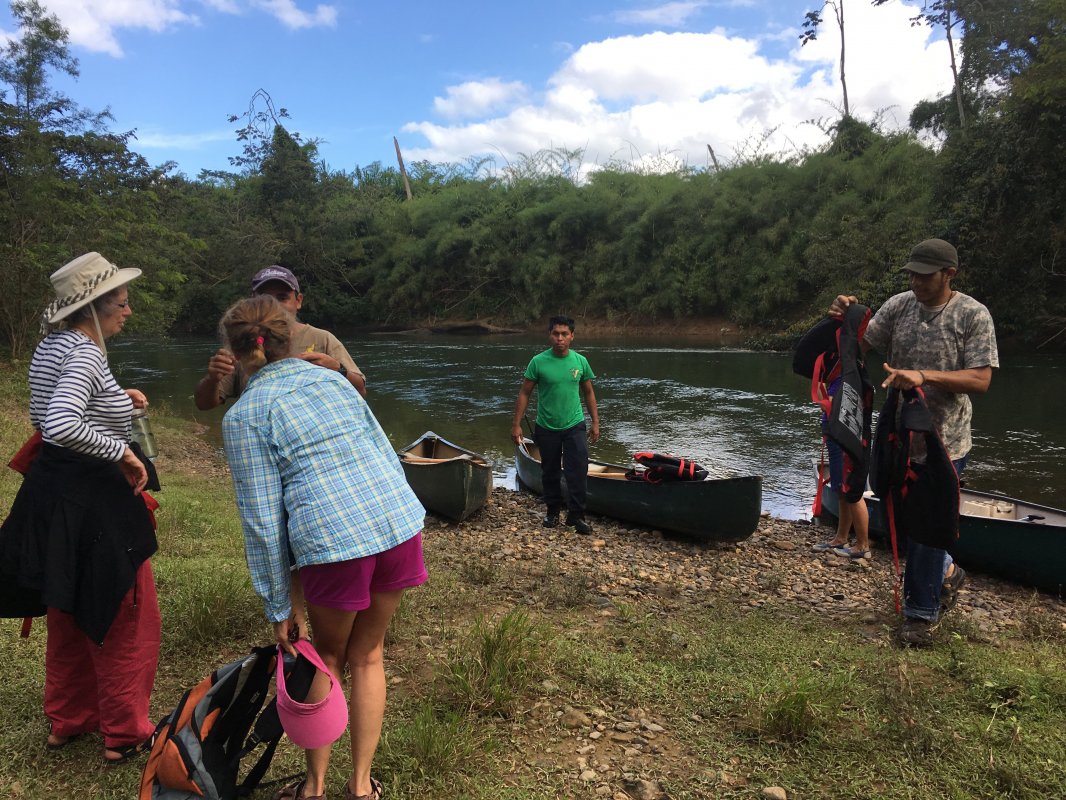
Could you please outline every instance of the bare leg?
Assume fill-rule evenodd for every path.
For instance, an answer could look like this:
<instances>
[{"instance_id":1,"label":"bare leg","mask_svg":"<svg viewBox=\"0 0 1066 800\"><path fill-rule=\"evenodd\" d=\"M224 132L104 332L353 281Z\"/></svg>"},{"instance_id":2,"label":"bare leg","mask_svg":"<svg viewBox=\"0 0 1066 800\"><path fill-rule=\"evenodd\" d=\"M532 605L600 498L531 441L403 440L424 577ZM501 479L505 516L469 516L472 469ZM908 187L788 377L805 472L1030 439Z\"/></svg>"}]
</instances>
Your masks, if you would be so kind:
<instances>
[{"instance_id":1,"label":"bare leg","mask_svg":"<svg viewBox=\"0 0 1066 800\"><path fill-rule=\"evenodd\" d=\"M402 598L403 590L371 594L371 607L358 614L349 644L347 657L352 676L350 716L351 724L350 732L353 767L353 775L348 785L349 791L356 797L372 794L371 765L380 738L386 700L386 684L383 663L383 649L385 632Z\"/></svg>"},{"instance_id":2,"label":"bare leg","mask_svg":"<svg viewBox=\"0 0 1066 800\"><path fill-rule=\"evenodd\" d=\"M315 648L325 664L339 681L343 673L347 648L357 617L355 612L319 607L312 604L308 606L315 637ZM325 794L325 779L329 761L331 745L306 751L307 769L303 795L313 797ZM319 671L308 695L307 702L312 703L324 698L329 687L329 678Z\"/></svg>"},{"instance_id":3,"label":"bare leg","mask_svg":"<svg viewBox=\"0 0 1066 800\"><path fill-rule=\"evenodd\" d=\"M860 499L857 503L850 503L842 499L841 507L847 507L850 513L851 523L855 531L856 537L856 549L864 551L869 549L869 513L864 499Z\"/></svg>"},{"instance_id":4,"label":"bare leg","mask_svg":"<svg viewBox=\"0 0 1066 800\"><path fill-rule=\"evenodd\" d=\"M846 546L849 540L850 532L852 525L852 506L841 496L838 502L838 524L836 534L829 544L834 546Z\"/></svg>"}]
</instances>

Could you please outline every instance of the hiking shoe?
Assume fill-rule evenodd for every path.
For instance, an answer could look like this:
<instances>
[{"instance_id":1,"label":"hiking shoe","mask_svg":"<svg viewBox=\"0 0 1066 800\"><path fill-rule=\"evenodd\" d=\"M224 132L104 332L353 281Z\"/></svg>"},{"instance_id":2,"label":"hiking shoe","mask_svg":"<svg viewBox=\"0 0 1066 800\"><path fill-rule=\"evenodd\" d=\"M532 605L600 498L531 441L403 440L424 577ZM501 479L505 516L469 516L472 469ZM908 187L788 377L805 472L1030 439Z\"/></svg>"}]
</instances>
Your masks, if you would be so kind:
<instances>
[{"instance_id":1,"label":"hiking shoe","mask_svg":"<svg viewBox=\"0 0 1066 800\"><path fill-rule=\"evenodd\" d=\"M568 514L566 521L566 525L574 528L576 533L584 535L590 534L592 531L592 527L581 515Z\"/></svg>"},{"instance_id":2,"label":"hiking shoe","mask_svg":"<svg viewBox=\"0 0 1066 800\"><path fill-rule=\"evenodd\" d=\"M555 510L549 509L543 519L542 523L543 527L550 528L558 526L560 517L559 511Z\"/></svg>"},{"instance_id":3,"label":"hiking shoe","mask_svg":"<svg viewBox=\"0 0 1066 800\"><path fill-rule=\"evenodd\" d=\"M958 601L958 594L966 579L966 572L956 563L955 568L950 577L946 578L942 586L940 597L940 613L943 614L953 609L956 605Z\"/></svg>"},{"instance_id":4,"label":"hiking shoe","mask_svg":"<svg viewBox=\"0 0 1066 800\"><path fill-rule=\"evenodd\" d=\"M873 557L869 548L864 550L856 548L852 548L845 546L832 547L833 554L839 556L854 560L864 559L869 560Z\"/></svg>"},{"instance_id":5,"label":"hiking shoe","mask_svg":"<svg viewBox=\"0 0 1066 800\"><path fill-rule=\"evenodd\" d=\"M811 548L812 551L820 553L825 552L832 551L838 548L847 547L847 543L843 544L835 544L831 542L823 542L814 544Z\"/></svg>"},{"instance_id":6,"label":"hiking shoe","mask_svg":"<svg viewBox=\"0 0 1066 800\"><path fill-rule=\"evenodd\" d=\"M899 643L904 647L924 648L933 645L933 635L934 623L920 618L905 618L898 633Z\"/></svg>"}]
</instances>

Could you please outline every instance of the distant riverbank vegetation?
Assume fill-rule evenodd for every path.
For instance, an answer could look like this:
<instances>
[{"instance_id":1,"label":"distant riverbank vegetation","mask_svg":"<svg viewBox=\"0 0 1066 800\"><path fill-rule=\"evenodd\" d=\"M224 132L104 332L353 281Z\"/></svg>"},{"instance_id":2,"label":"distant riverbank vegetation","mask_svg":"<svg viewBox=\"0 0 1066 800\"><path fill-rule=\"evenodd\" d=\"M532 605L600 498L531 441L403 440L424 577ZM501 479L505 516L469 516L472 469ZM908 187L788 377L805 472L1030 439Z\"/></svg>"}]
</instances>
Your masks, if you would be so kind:
<instances>
[{"instance_id":1,"label":"distant riverbank vegetation","mask_svg":"<svg viewBox=\"0 0 1066 800\"><path fill-rule=\"evenodd\" d=\"M146 275L131 290L140 332L211 332L229 302L248 291L249 276L266 264L283 263L298 273L306 291L304 319L343 330L408 327L437 321L480 319L503 325L528 325L558 311L628 326L716 317L783 338L813 321L842 290L874 306L905 285L897 271L914 242L937 235L957 243L964 265L956 285L989 305L1000 332L1036 347L1066 344L1066 271L1066 0L937 0L925 6L945 10L960 57L957 83L945 66L946 94L910 110L911 130L887 133L877 122L846 115L817 123L828 133L824 148L786 155L763 152L755 140L733 160L710 169L643 170L626 163L586 166L580 151L554 150L528 154L507 163L409 164L409 199L401 170L377 162L345 171L321 161L314 141L290 130L289 116L261 90L232 122L239 125L231 169L185 176L172 164L153 166L137 152L134 132L112 132L108 114L88 111L50 85L55 74L78 74L65 29L35 0L17 0L10 5L23 33L0 51L0 254L5 279L0 298L0 345L20 353L35 343L38 315L51 296L47 275L84 250L98 250L119 265L140 267Z\"/></svg>"}]
</instances>

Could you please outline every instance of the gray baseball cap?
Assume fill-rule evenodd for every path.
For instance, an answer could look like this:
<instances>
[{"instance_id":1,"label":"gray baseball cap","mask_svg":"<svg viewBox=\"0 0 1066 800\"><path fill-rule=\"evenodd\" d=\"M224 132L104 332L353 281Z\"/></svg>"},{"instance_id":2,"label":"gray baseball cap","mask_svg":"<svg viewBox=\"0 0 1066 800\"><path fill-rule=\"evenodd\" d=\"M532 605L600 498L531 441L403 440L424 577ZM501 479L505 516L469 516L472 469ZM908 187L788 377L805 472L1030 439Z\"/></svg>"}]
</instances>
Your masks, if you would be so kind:
<instances>
[{"instance_id":1,"label":"gray baseball cap","mask_svg":"<svg viewBox=\"0 0 1066 800\"><path fill-rule=\"evenodd\" d=\"M254 294L261 286L271 281L279 281L285 284L298 294L300 293L300 289L298 281L294 274L287 268L277 265L273 265L258 271L252 279L252 290Z\"/></svg>"},{"instance_id":2,"label":"gray baseball cap","mask_svg":"<svg viewBox=\"0 0 1066 800\"><path fill-rule=\"evenodd\" d=\"M956 248L946 241L938 238L923 240L911 250L909 262L903 266L900 270L926 275L931 274L950 267L958 268L958 256Z\"/></svg>"}]
</instances>

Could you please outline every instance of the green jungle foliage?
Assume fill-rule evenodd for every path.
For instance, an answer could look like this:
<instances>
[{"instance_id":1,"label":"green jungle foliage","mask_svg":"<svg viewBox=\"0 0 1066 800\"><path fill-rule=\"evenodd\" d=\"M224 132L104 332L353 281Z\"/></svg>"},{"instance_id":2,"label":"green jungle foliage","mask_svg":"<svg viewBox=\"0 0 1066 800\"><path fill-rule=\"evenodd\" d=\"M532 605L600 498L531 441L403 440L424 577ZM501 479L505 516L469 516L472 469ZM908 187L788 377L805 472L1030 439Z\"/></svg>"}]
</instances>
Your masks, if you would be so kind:
<instances>
[{"instance_id":1,"label":"green jungle foliage","mask_svg":"<svg viewBox=\"0 0 1066 800\"><path fill-rule=\"evenodd\" d=\"M482 162L410 165L413 199L407 201L400 172L377 163L347 171L332 169L319 158L317 146L286 127L287 113L258 91L243 116L232 171L205 171L192 180L169 164L153 167L131 148L133 134L108 131L109 115L93 113L50 89L51 73L78 74L65 29L34 0L17 0L10 5L24 35L0 49L0 255L8 282L0 301L0 343L15 353L33 345L40 311L50 299L49 274L78 253L96 249L118 264L141 267L146 276L131 286L140 331L212 332L227 304L247 293L249 277L266 264L283 263L298 273L305 291L304 319L339 329L407 327L443 320L479 319L522 326L559 312L623 324L717 316L773 334L793 332L812 322L841 291L875 306L906 285L897 271L914 242L934 235L956 242L964 263L956 285L989 305L1001 333L1038 345L1066 326L1066 152L1062 132L1066 110L1066 0L936 0L915 20L939 29L950 26L961 65L956 78L945 69L945 96L923 102L911 112L913 132L886 133L875 123L845 115L830 126L825 147L798 155L743 157L719 169L642 173L624 164L588 168L579 152L547 151L522 157L500 170Z\"/></svg>"}]
</instances>

